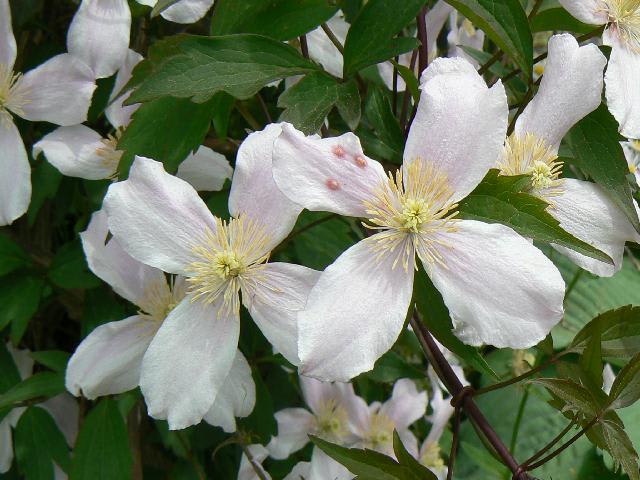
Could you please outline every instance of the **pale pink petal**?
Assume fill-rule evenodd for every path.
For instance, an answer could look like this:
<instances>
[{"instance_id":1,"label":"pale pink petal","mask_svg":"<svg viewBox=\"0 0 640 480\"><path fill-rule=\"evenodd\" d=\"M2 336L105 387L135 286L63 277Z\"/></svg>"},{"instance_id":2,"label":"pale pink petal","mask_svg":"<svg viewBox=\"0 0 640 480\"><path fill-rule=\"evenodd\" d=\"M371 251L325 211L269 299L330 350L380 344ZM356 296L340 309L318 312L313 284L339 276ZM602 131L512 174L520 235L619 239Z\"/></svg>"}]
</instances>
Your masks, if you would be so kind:
<instances>
[{"instance_id":1,"label":"pale pink petal","mask_svg":"<svg viewBox=\"0 0 640 480\"><path fill-rule=\"evenodd\" d=\"M278 435L272 438L267 446L270 456L276 459L286 459L291 454L303 448L309 441L308 434L313 432L315 421L314 417L308 410L301 408L286 408L275 413L275 417L278 425Z\"/></svg>"},{"instance_id":2,"label":"pale pink petal","mask_svg":"<svg viewBox=\"0 0 640 480\"><path fill-rule=\"evenodd\" d=\"M577 19L584 23L596 25L604 24L608 22L608 16L602 0L559 0L559 3L572 15Z\"/></svg>"},{"instance_id":3,"label":"pale pink petal","mask_svg":"<svg viewBox=\"0 0 640 480\"><path fill-rule=\"evenodd\" d=\"M11 425L8 418L4 418L0 423L0 474L4 474L10 470L13 460L13 443L12 438Z\"/></svg>"},{"instance_id":4,"label":"pale pink petal","mask_svg":"<svg viewBox=\"0 0 640 480\"><path fill-rule=\"evenodd\" d=\"M322 65L325 71L338 78L342 78L343 72L343 56L326 34L321 27L319 27L306 34L309 54L309 57ZM338 11L327 23L328 26L342 45L344 45L349 28L349 24L344 20L342 12Z\"/></svg>"},{"instance_id":5,"label":"pale pink petal","mask_svg":"<svg viewBox=\"0 0 640 480\"><path fill-rule=\"evenodd\" d=\"M253 465L245 453L243 453L238 473L237 480L261 480L261 478L272 479L268 472L262 467L262 463L269 454L268 450L263 446L259 444L253 444L246 447L253 460ZM256 468L260 469L260 471L263 477L261 477L255 472Z\"/></svg>"},{"instance_id":6,"label":"pale pink petal","mask_svg":"<svg viewBox=\"0 0 640 480\"><path fill-rule=\"evenodd\" d=\"M201 19L206 14L213 4L215 0L181 0L179 1L162 12L161 16L166 19L173 22L186 24L195 22Z\"/></svg>"},{"instance_id":7,"label":"pale pink petal","mask_svg":"<svg viewBox=\"0 0 640 480\"><path fill-rule=\"evenodd\" d=\"M5 122L0 119L0 171L4 172L0 176L0 226L10 224L16 219L20 217L27 211L31 196L31 169L22 139L18 130L11 120ZM10 176L5 172L11 172Z\"/></svg>"},{"instance_id":8,"label":"pale pink petal","mask_svg":"<svg viewBox=\"0 0 640 480\"><path fill-rule=\"evenodd\" d=\"M53 418L56 424L63 434L69 446L74 447L78 432L79 424L79 405L78 400L66 392L50 398L39 405L49 412Z\"/></svg>"},{"instance_id":9,"label":"pale pink petal","mask_svg":"<svg viewBox=\"0 0 640 480\"><path fill-rule=\"evenodd\" d=\"M616 376L610 364L606 363L603 369L603 383L602 387L604 392L609 395L614 381Z\"/></svg>"},{"instance_id":10,"label":"pale pink petal","mask_svg":"<svg viewBox=\"0 0 640 480\"><path fill-rule=\"evenodd\" d=\"M13 33L11 12L9 2L8 0L0 0L0 64L12 71L14 65L17 51L15 38Z\"/></svg>"},{"instance_id":11,"label":"pale pink petal","mask_svg":"<svg viewBox=\"0 0 640 480\"><path fill-rule=\"evenodd\" d=\"M611 42L612 48L605 76L606 89L605 90L608 108L620 125L621 134L630 138L640 138L640 90L638 86L640 82L640 53L632 50L613 37Z\"/></svg>"},{"instance_id":12,"label":"pale pink petal","mask_svg":"<svg viewBox=\"0 0 640 480\"><path fill-rule=\"evenodd\" d=\"M347 468L329 456L318 447L314 447L311 460L309 475L305 480L352 480L355 476Z\"/></svg>"},{"instance_id":13,"label":"pale pink petal","mask_svg":"<svg viewBox=\"0 0 640 480\"><path fill-rule=\"evenodd\" d=\"M131 91L128 91L118 97L116 97L129 81L131 77L133 68L143 59L142 55L130 49L129 49L122 64L118 70L113 88L109 99L109 103L104 113L111 124L115 129L125 127L129 124L132 114L139 108L139 104L129 105L124 105L124 101L129 97Z\"/></svg>"},{"instance_id":14,"label":"pale pink petal","mask_svg":"<svg viewBox=\"0 0 640 480\"><path fill-rule=\"evenodd\" d=\"M424 391L419 391L413 381L409 379L399 379L394 385L392 395L390 399L382 405L380 412L384 414L394 421L397 430L404 430L417 420L425 415L428 403L427 393Z\"/></svg>"},{"instance_id":15,"label":"pale pink petal","mask_svg":"<svg viewBox=\"0 0 640 480\"><path fill-rule=\"evenodd\" d=\"M226 180L231 178L233 174L233 170L225 156L205 146L200 146L195 153L190 153L188 157L180 164L176 176L188 182L198 191L217 191L221 190Z\"/></svg>"}]
</instances>

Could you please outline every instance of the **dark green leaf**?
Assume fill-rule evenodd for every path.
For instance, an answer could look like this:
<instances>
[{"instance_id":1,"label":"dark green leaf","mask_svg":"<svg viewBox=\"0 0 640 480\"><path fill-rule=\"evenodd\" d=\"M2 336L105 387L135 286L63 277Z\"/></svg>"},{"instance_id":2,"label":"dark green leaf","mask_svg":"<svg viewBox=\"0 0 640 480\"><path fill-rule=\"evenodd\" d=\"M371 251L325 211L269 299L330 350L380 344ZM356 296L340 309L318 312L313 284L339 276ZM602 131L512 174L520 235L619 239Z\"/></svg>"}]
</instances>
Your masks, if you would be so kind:
<instances>
[{"instance_id":1,"label":"dark green leaf","mask_svg":"<svg viewBox=\"0 0 640 480\"><path fill-rule=\"evenodd\" d=\"M611 357L628 358L640 353L640 307L627 306L604 312L586 325L576 335L568 348L572 352L581 353L585 350L590 340L594 335L594 331L601 332L601 352L603 357Z\"/></svg>"},{"instance_id":2,"label":"dark green leaf","mask_svg":"<svg viewBox=\"0 0 640 480\"><path fill-rule=\"evenodd\" d=\"M401 76L409 90L415 103L419 102L420 94L419 85L418 80L414 72L407 67L399 64L393 60L392 62L398 70L398 74Z\"/></svg>"},{"instance_id":3,"label":"dark green leaf","mask_svg":"<svg viewBox=\"0 0 640 480\"><path fill-rule=\"evenodd\" d=\"M616 409L623 408L633 404L640 398L640 353L634 356L617 375L612 386L609 397L611 402L610 409Z\"/></svg>"},{"instance_id":4,"label":"dark green leaf","mask_svg":"<svg viewBox=\"0 0 640 480\"><path fill-rule=\"evenodd\" d=\"M607 450L612 456L616 464L621 466L625 473L629 476L630 480L640 480L640 475L637 461L638 455L634 449L632 444L624 429L619 425L614 422L600 422L607 446Z\"/></svg>"},{"instance_id":5,"label":"dark green leaf","mask_svg":"<svg viewBox=\"0 0 640 480\"><path fill-rule=\"evenodd\" d=\"M597 398L585 387L569 379L549 378L538 378L530 382L544 386L553 396L558 398L565 404L564 409L576 413L582 414L586 418L590 420L598 415L602 407L599 403Z\"/></svg>"},{"instance_id":6,"label":"dark green leaf","mask_svg":"<svg viewBox=\"0 0 640 480\"><path fill-rule=\"evenodd\" d=\"M481 183L459 205L459 217L463 218L483 221L489 223L500 223L510 227L525 237L547 243L552 243L570 248L580 253L610 263L614 263L607 255L594 247L576 238L562 229L559 222L547 210L548 204L542 199L521 191L528 185L528 177L523 175L510 177L499 175L498 170L492 169L487 174Z\"/></svg>"},{"instance_id":7,"label":"dark green leaf","mask_svg":"<svg viewBox=\"0 0 640 480\"><path fill-rule=\"evenodd\" d=\"M30 356L38 363L47 367L56 372L64 372L71 354L67 352L56 350L49 350L47 351L42 351L30 352Z\"/></svg>"},{"instance_id":8,"label":"dark green leaf","mask_svg":"<svg viewBox=\"0 0 640 480\"><path fill-rule=\"evenodd\" d=\"M394 0L369 0L359 13L349 30L344 47L344 77L349 76L370 65L374 65L416 48L420 43L414 38L404 37L394 38L418 13L425 2L424 0L405 0L401 2Z\"/></svg>"},{"instance_id":9,"label":"dark green leaf","mask_svg":"<svg viewBox=\"0 0 640 480\"><path fill-rule=\"evenodd\" d=\"M45 201L54 197L57 192L63 177L61 173L49 162L42 159L33 170L31 178L32 188L32 194L27 215L29 225L32 227L36 219L37 215Z\"/></svg>"},{"instance_id":10,"label":"dark green leaf","mask_svg":"<svg viewBox=\"0 0 640 480\"><path fill-rule=\"evenodd\" d=\"M175 173L181 162L201 145L210 127L217 101L213 99L207 102L196 104L187 99L181 98L165 97L143 104L134 114L131 122L119 140L118 148L126 152L119 168L121 177L125 179L135 154L162 162L168 172Z\"/></svg>"},{"instance_id":11,"label":"dark green leaf","mask_svg":"<svg viewBox=\"0 0 640 480\"><path fill-rule=\"evenodd\" d=\"M348 126L352 131L356 129L360 121L361 116L360 95L357 84L355 80L351 80L338 85L338 97L336 103L336 107L341 116Z\"/></svg>"},{"instance_id":12,"label":"dark green leaf","mask_svg":"<svg viewBox=\"0 0 640 480\"><path fill-rule=\"evenodd\" d=\"M580 365L586 376L587 377L590 388L601 388L603 381L603 367L601 351L601 329L596 327L592 331L592 335L589 340L583 353L580 358Z\"/></svg>"},{"instance_id":13,"label":"dark green leaf","mask_svg":"<svg viewBox=\"0 0 640 480\"><path fill-rule=\"evenodd\" d=\"M378 359L374 366L373 370L364 374L369 378L377 382L386 383L392 383L401 378L413 378L415 379L424 378L424 372L408 364L405 358L397 353L390 351Z\"/></svg>"},{"instance_id":14,"label":"dark green leaf","mask_svg":"<svg viewBox=\"0 0 640 480\"><path fill-rule=\"evenodd\" d=\"M223 35L237 33L251 33L264 35L279 40L288 40L308 32L328 20L334 15L338 8L326 0L244 0L240 3L236 0L216 0L216 12L212 19L211 30L212 35Z\"/></svg>"},{"instance_id":15,"label":"dark green leaf","mask_svg":"<svg viewBox=\"0 0 640 480\"><path fill-rule=\"evenodd\" d=\"M20 374L11 355L4 342L0 342L0 371L3 373L0 376L0 393L4 393L12 387L21 381Z\"/></svg>"},{"instance_id":16,"label":"dark green leaf","mask_svg":"<svg viewBox=\"0 0 640 480\"><path fill-rule=\"evenodd\" d=\"M49 268L48 277L56 286L67 289L79 288L86 289L92 288L100 285L100 280L89 270L79 239L65 245L58 250Z\"/></svg>"},{"instance_id":17,"label":"dark green leaf","mask_svg":"<svg viewBox=\"0 0 640 480\"><path fill-rule=\"evenodd\" d=\"M533 57L533 45L532 36L526 14L522 6L518 0L446 0L456 9L487 34L487 36L499 46L501 50L508 54L528 77L531 77Z\"/></svg>"},{"instance_id":18,"label":"dark green leaf","mask_svg":"<svg viewBox=\"0 0 640 480\"><path fill-rule=\"evenodd\" d=\"M29 407L20 417L15 430L15 453L18 465L27 480L49 480L54 478L53 461L64 471L68 471L70 464L69 450L64 436L49 413L40 407Z\"/></svg>"},{"instance_id":19,"label":"dark green leaf","mask_svg":"<svg viewBox=\"0 0 640 480\"><path fill-rule=\"evenodd\" d=\"M437 476L420 463L407 451L398 434L394 429L393 436L393 447L396 458L400 464L406 467L420 479L429 480L437 480Z\"/></svg>"},{"instance_id":20,"label":"dark green leaf","mask_svg":"<svg viewBox=\"0 0 640 480\"><path fill-rule=\"evenodd\" d=\"M393 157L387 159L401 164L404 148L404 135L399 123L392 110L390 101L380 88L373 88L366 103L365 114L377 137L387 146L393 151Z\"/></svg>"},{"instance_id":21,"label":"dark green leaf","mask_svg":"<svg viewBox=\"0 0 640 480\"><path fill-rule=\"evenodd\" d=\"M0 304L2 307L0 310L0 329L4 328L8 323L12 322L12 337L17 344L22 336L27 326L29 321L39 308L40 300L44 283L42 279L28 275L25 276L14 274L0 279Z\"/></svg>"},{"instance_id":22,"label":"dark green leaf","mask_svg":"<svg viewBox=\"0 0 640 480\"><path fill-rule=\"evenodd\" d=\"M230 120L230 116L234 106L235 100L232 96L224 92L220 92L215 94L211 101L213 104L213 117L212 119L214 128L217 135L221 140L226 140Z\"/></svg>"},{"instance_id":23,"label":"dark green leaf","mask_svg":"<svg viewBox=\"0 0 640 480\"><path fill-rule=\"evenodd\" d=\"M37 399L45 399L60 394L65 390L64 383L64 373L40 372L17 384L0 396L0 409L14 405L28 400Z\"/></svg>"},{"instance_id":24,"label":"dark green leaf","mask_svg":"<svg viewBox=\"0 0 640 480\"><path fill-rule=\"evenodd\" d=\"M591 32L597 27L593 25L584 24L571 15L564 8L550 8L539 12L531 21L531 32L554 31L568 31L582 34Z\"/></svg>"},{"instance_id":25,"label":"dark green leaf","mask_svg":"<svg viewBox=\"0 0 640 480\"><path fill-rule=\"evenodd\" d=\"M574 154L574 163L599 185L616 205L624 212L636 229L640 231L640 223L634 205L631 188L627 179L628 168L622 148L619 142L618 124L614 118L609 112L606 105L602 104L599 108L585 117L572 128L567 135L567 141Z\"/></svg>"},{"instance_id":26,"label":"dark green leaf","mask_svg":"<svg viewBox=\"0 0 640 480\"><path fill-rule=\"evenodd\" d=\"M75 447L72 462L70 480L111 480L115 479L126 480L132 478L132 458L129 446L126 426L115 402L109 398L104 398L86 417L78 436Z\"/></svg>"},{"instance_id":27,"label":"dark green leaf","mask_svg":"<svg viewBox=\"0 0 640 480\"><path fill-rule=\"evenodd\" d=\"M30 262L28 254L24 250L24 249L12 240L9 236L0 233L0 276L5 275L17 269L27 266Z\"/></svg>"},{"instance_id":28,"label":"dark green leaf","mask_svg":"<svg viewBox=\"0 0 640 480\"><path fill-rule=\"evenodd\" d=\"M270 38L248 34L240 34L218 37L175 36L165 41L158 42L150 57L136 66L130 85L138 85L128 100L129 104L149 101L166 96L172 96L191 99L198 104L204 102L220 91L224 91L239 99L245 99L252 96L264 86L275 80L316 70L316 66L304 58L291 46Z\"/></svg>"}]
</instances>

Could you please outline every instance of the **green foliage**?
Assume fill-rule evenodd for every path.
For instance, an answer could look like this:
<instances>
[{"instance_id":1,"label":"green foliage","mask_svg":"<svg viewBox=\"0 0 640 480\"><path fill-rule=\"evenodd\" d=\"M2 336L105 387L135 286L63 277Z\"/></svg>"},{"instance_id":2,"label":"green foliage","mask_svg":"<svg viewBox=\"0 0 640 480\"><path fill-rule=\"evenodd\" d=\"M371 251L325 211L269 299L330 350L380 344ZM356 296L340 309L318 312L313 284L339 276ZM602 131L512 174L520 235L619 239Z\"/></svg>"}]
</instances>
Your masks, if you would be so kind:
<instances>
[{"instance_id":1,"label":"green foliage","mask_svg":"<svg viewBox=\"0 0 640 480\"><path fill-rule=\"evenodd\" d=\"M17 269L28 266L30 262L28 255L22 248L9 237L3 234L0 234L0 276L5 275Z\"/></svg>"},{"instance_id":2,"label":"green foliage","mask_svg":"<svg viewBox=\"0 0 640 480\"><path fill-rule=\"evenodd\" d=\"M577 333L567 350L578 353L582 353L594 339L600 339L601 345L601 354L606 357L617 357L628 358L640 353L640 307L625 306L618 309L608 311L600 315L586 325Z\"/></svg>"},{"instance_id":3,"label":"green foliage","mask_svg":"<svg viewBox=\"0 0 640 480\"><path fill-rule=\"evenodd\" d=\"M398 120L394 114L387 95L379 88L374 88L371 92L367 100L365 110L365 114L375 134L384 145L393 152L391 157L386 159L399 164L402 162L402 158L404 147L404 137L403 132Z\"/></svg>"},{"instance_id":4,"label":"green foliage","mask_svg":"<svg viewBox=\"0 0 640 480\"><path fill-rule=\"evenodd\" d=\"M0 409L8 407L14 407L23 402L35 399L42 400L60 394L65 390L64 385L64 374L52 372L39 372L15 385L0 396Z\"/></svg>"},{"instance_id":5,"label":"green foliage","mask_svg":"<svg viewBox=\"0 0 640 480\"><path fill-rule=\"evenodd\" d=\"M614 409L624 408L633 404L640 398L640 379L639 375L640 369L640 354L636 354L619 373L616 377L611 389L609 397L610 403L609 408Z\"/></svg>"},{"instance_id":6,"label":"green foliage","mask_svg":"<svg viewBox=\"0 0 640 480\"><path fill-rule=\"evenodd\" d=\"M582 23L572 16L563 8L559 7L555 8L550 8L540 11L531 21L531 32L554 31L568 31L585 34L595 30L596 26Z\"/></svg>"},{"instance_id":7,"label":"green foliage","mask_svg":"<svg viewBox=\"0 0 640 480\"><path fill-rule=\"evenodd\" d=\"M29 321L38 310L44 284L43 280L35 276L14 274L6 277L0 278L0 304L4 306L0 311L0 329L11 323L12 335L14 341L18 342L22 337Z\"/></svg>"}]
</instances>

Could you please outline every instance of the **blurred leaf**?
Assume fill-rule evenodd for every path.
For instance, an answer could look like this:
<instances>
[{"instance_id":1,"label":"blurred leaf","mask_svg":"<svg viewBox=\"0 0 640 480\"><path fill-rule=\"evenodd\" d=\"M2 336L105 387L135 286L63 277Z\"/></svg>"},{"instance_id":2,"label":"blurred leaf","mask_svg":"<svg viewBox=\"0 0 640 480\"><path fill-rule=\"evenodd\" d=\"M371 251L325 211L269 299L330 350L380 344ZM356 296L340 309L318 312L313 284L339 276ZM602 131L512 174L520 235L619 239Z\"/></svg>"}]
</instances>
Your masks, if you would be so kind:
<instances>
[{"instance_id":1,"label":"blurred leaf","mask_svg":"<svg viewBox=\"0 0 640 480\"><path fill-rule=\"evenodd\" d=\"M18 343L25 331L29 321L38 310L44 285L44 281L40 278L29 275L22 275L14 274L0 279L0 311L0 330L11 322L12 324L12 337L14 343Z\"/></svg>"},{"instance_id":2,"label":"blurred leaf","mask_svg":"<svg viewBox=\"0 0 640 480\"><path fill-rule=\"evenodd\" d=\"M236 0L216 0L216 10L211 22L211 35L223 35L237 33L250 33L259 34L283 41L292 39L308 32L331 18L339 9L326 0L244 0L240 3Z\"/></svg>"},{"instance_id":3,"label":"blurred leaf","mask_svg":"<svg viewBox=\"0 0 640 480\"><path fill-rule=\"evenodd\" d=\"M64 374L51 372L39 372L17 384L0 396L0 409L33 399L47 398L52 397L61 393L65 390L64 383Z\"/></svg>"},{"instance_id":4,"label":"blurred leaf","mask_svg":"<svg viewBox=\"0 0 640 480\"><path fill-rule=\"evenodd\" d=\"M478 27L484 31L490 39L498 45L500 49L510 56L526 75L530 78L532 73L533 49L532 36L526 14L518 0L445 0Z\"/></svg>"},{"instance_id":5,"label":"blurred leaf","mask_svg":"<svg viewBox=\"0 0 640 480\"><path fill-rule=\"evenodd\" d=\"M389 351L379 358L371 371L364 374L368 378L377 382L386 383L392 383L401 378L407 378L420 379L425 377L424 372L414 367L408 363L404 357L393 351Z\"/></svg>"},{"instance_id":6,"label":"blurred leaf","mask_svg":"<svg viewBox=\"0 0 640 480\"><path fill-rule=\"evenodd\" d=\"M406 467L420 479L429 480L438 480L435 474L420 463L407 451L398 434L394 429L393 436L393 448L397 461L402 465Z\"/></svg>"},{"instance_id":7,"label":"blurred leaf","mask_svg":"<svg viewBox=\"0 0 640 480\"><path fill-rule=\"evenodd\" d=\"M609 408L614 409L620 409L631 405L637 401L640 397L640 353L634 356L617 375L612 386L611 391L609 396L611 403Z\"/></svg>"},{"instance_id":8,"label":"blurred leaf","mask_svg":"<svg viewBox=\"0 0 640 480\"><path fill-rule=\"evenodd\" d=\"M600 186L610 198L612 202L622 210L636 229L640 231L640 224L635 208L630 185L626 178L628 168L624 153L619 141L618 124L614 118L609 112L605 104L601 104L600 107L579 121L569 132L566 137L568 144L573 152L574 156L573 162Z\"/></svg>"},{"instance_id":9,"label":"blurred leaf","mask_svg":"<svg viewBox=\"0 0 640 480\"><path fill-rule=\"evenodd\" d=\"M25 250L8 236L0 233L0 276L5 275L15 270L29 265L30 261L29 256Z\"/></svg>"},{"instance_id":10,"label":"blurred leaf","mask_svg":"<svg viewBox=\"0 0 640 480\"><path fill-rule=\"evenodd\" d=\"M640 352L640 307L634 307L629 305L617 309L611 310L601 314L586 325L575 336L568 348L571 352L583 353L594 336L601 336L601 352L603 357L632 357Z\"/></svg>"},{"instance_id":11,"label":"blurred leaf","mask_svg":"<svg viewBox=\"0 0 640 480\"><path fill-rule=\"evenodd\" d=\"M0 342L0 371L3 373L0 376L0 393L4 393L12 387L21 381L20 374L11 355L4 342Z\"/></svg>"},{"instance_id":12,"label":"blurred leaf","mask_svg":"<svg viewBox=\"0 0 640 480\"><path fill-rule=\"evenodd\" d=\"M97 406L92 409L86 417L77 438L72 461L70 480L111 480L116 479L123 480L132 479L132 458L129 446L126 426L114 401L109 398L103 398Z\"/></svg>"},{"instance_id":13,"label":"blurred leaf","mask_svg":"<svg viewBox=\"0 0 640 480\"><path fill-rule=\"evenodd\" d=\"M372 88L365 107L365 114L377 137L388 147L393 151L393 156L389 160L399 164L401 163L404 149L404 135L399 123L393 112L388 98L381 88Z\"/></svg>"},{"instance_id":14,"label":"blurred leaf","mask_svg":"<svg viewBox=\"0 0 640 480\"><path fill-rule=\"evenodd\" d=\"M45 200L53 198L56 194L63 178L62 174L53 166L49 162L42 160L35 167L32 172L31 178L32 190L32 194L27 215L29 226L33 226L36 219L37 215Z\"/></svg>"},{"instance_id":15,"label":"blurred leaf","mask_svg":"<svg viewBox=\"0 0 640 480\"><path fill-rule=\"evenodd\" d=\"M530 381L532 383L544 386L553 396L561 400L565 405L563 410L568 410L577 414L581 414L586 418L590 420L598 415L602 409L602 405L598 401L596 397L585 387L569 379L549 378L539 378Z\"/></svg>"},{"instance_id":16,"label":"blurred leaf","mask_svg":"<svg viewBox=\"0 0 640 480\"><path fill-rule=\"evenodd\" d=\"M86 337L94 328L105 323L124 319L127 315L124 305L115 300L114 295L101 287L100 289L93 289L85 292L85 297L82 328L82 338Z\"/></svg>"},{"instance_id":17,"label":"blurred leaf","mask_svg":"<svg viewBox=\"0 0 640 480\"><path fill-rule=\"evenodd\" d=\"M516 75L504 82L505 87L509 95L509 103L516 103L519 99L523 97L527 90L527 85L520 77ZM463 51L482 65L490 61L492 54L463 45L458 45ZM511 70L499 62L495 62L489 67L488 71L494 75L500 77L504 77L510 74Z\"/></svg>"},{"instance_id":18,"label":"blurred leaf","mask_svg":"<svg viewBox=\"0 0 640 480\"><path fill-rule=\"evenodd\" d=\"M597 26L585 24L579 21L563 8L550 8L545 10L541 10L531 21L531 31L534 32L550 31L554 32L559 31L566 31L583 34L593 31Z\"/></svg>"},{"instance_id":19,"label":"blurred leaf","mask_svg":"<svg viewBox=\"0 0 640 480\"><path fill-rule=\"evenodd\" d=\"M355 80L351 80L349 81L340 83L338 86L338 97L336 103L336 107L341 116L348 126L352 131L356 129L360 121L361 116L360 95L357 84Z\"/></svg>"},{"instance_id":20,"label":"blurred leaf","mask_svg":"<svg viewBox=\"0 0 640 480\"><path fill-rule=\"evenodd\" d=\"M398 70L399 74L405 82L405 84L408 88L412 96L415 103L417 103L420 97L419 83L414 72L407 67L403 65L398 64L395 60L391 60Z\"/></svg>"},{"instance_id":21,"label":"blurred leaf","mask_svg":"<svg viewBox=\"0 0 640 480\"><path fill-rule=\"evenodd\" d=\"M589 383L590 388L601 388L603 381L603 367L601 351L601 341L602 331L600 326L596 324L595 328L592 330L592 334L580 358L580 366L585 373Z\"/></svg>"},{"instance_id":22,"label":"blurred leaf","mask_svg":"<svg viewBox=\"0 0 640 480\"><path fill-rule=\"evenodd\" d=\"M418 13L424 4L426 0L407 0L400 2L393 0L369 0L355 19L348 32L344 47L344 76L347 77L370 65L374 65L416 48L419 44L417 39L410 37L395 37Z\"/></svg>"},{"instance_id":23,"label":"blurred leaf","mask_svg":"<svg viewBox=\"0 0 640 480\"><path fill-rule=\"evenodd\" d=\"M79 240L75 240L61 247L57 252L49 268L48 275L49 279L57 286L66 289L90 289L98 286L101 282L89 269Z\"/></svg>"},{"instance_id":24,"label":"blurred leaf","mask_svg":"<svg viewBox=\"0 0 640 480\"><path fill-rule=\"evenodd\" d=\"M133 115L132 120L120 139L117 147L125 152L119 167L120 178L126 178L135 154L162 162L169 173L175 173L181 162L201 145L210 127L214 113L214 109L220 104L216 98L206 102L197 104L187 99L181 98L165 97L143 104Z\"/></svg>"},{"instance_id":25,"label":"blurred leaf","mask_svg":"<svg viewBox=\"0 0 640 480\"><path fill-rule=\"evenodd\" d=\"M56 350L49 350L47 351L41 351L29 352L30 355L36 362L49 368L55 372L64 372L66 368L69 359L71 355L67 352Z\"/></svg>"},{"instance_id":26,"label":"blurred leaf","mask_svg":"<svg viewBox=\"0 0 640 480\"><path fill-rule=\"evenodd\" d=\"M26 480L54 480L54 474L53 461L64 471L68 471L70 464L69 450L64 436L60 431L51 415L44 409L37 407L29 407L20 417L15 429L15 453L18 465Z\"/></svg>"},{"instance_id":27,"label":"blurred leaf","mask_svg":"<svg viewBox=\"0 0 640 480\"><path fill-rule=\"evenodd\" d=\"M229 124L231 111L233 110L235 99L230 95L224 92L219 92L213 96L211 100L212 104L212 112L213 110L212 120L215 131L218 137L222 140L226 140Z\"/></svg>"},{"instance_id":28,"label":"blurred leaf","mask_svg":"<svg viewBox=\"0 0 640 480\"><path fill-rule=\"evenodd\" d=\"M319 68L302 57L293 47L273 39L251 34L239 34L217 37L175 36L163 41L157 42L155 48L151 50L149 58L140 63L134 70L131 85L138 85L128 100L129 104L149 101L166 96L192 99L196 103L206 102L217 92L224 91L239 99L246 99L252 96L263 87L274 80L315 71Z\"/></svg>"},{"instance_id":29,"label":"blurred leaf","mask_svg":"<svg viewBox=\"0 0 640 480\"><path fill-rule=\"evenodd\" d=\"M561 228L560 223L547 210L548 204L543 200L522 191L528 186L529 177L524 175L516 176L503 176L495 169L491 169L480 184L459 204L459 218L477 220L489 223L499 223L510 227L523 236L547 243L551 243L567 247L587 256L609 263L613 263L609 256L589 244L578 239Z\"/></svg>"}]
</instances>

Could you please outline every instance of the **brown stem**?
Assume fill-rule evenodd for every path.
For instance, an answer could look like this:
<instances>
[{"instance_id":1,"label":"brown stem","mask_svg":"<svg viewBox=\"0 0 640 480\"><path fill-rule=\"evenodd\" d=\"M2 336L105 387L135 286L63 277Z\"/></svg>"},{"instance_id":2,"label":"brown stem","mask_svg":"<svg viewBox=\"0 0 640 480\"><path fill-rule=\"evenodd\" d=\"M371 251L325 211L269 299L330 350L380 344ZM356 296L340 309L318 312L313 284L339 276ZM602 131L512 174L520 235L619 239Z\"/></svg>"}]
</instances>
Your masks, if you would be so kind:
<instances>
[{"instance_id":1,"label":"brown stem","mask_svg":"<svg viewBox=\"0 0 640 480\"><path fill-rule=\"evenodd\" d=\"M302 55L305 57L303 58L309 59L309 54L307 40L306 35L303 35L299 37L300 46Z\"/></svg>"},{"instance_id":2,"label":"brown stem","mask_svg":"<svg viewBox=\"0 0 640 480\"><path fill-rule=\"evenodd\" d=\"M418 37L421 43L421 47L419 51L419 70L418 79L421 76L423 71L427 68L428 64L428 41L426 27L426 21L425 17L428 9L424 6L417 17Z\"/></svg>"},{"instance_id":3,"label":"brown stem","mask_svg":"<svg viewBox=\"0 0 640 480\"><path fill-rule=\"evenodd\" d=\"M404 91L402 107L400 117L400 124L403 129L405 128L406 115L408 110L409 100L410 96L410 92L408 86L407 86ZM413 73L415 66L417 60L418 51L414 50L411 57L410 64L410 69Z\"/></svg>"},{"instance_id":4,"label":"brown stem","mask_svg":"<svg viewBox=\"0 0 640 480\"><path fill-rule=\"evenodd\" d=\"M503 52L499 50L484 64L479 68L478 73L481 75L485 73L492 65L502 57L503 53Z\"/></svg>"},{"instance_id":5,"label":"brown stem","mask_svg":"<svg viewBox=\"0 0 640 480\"><path fill-rule=\"evenodd\" d=\"M266 104L259 92L256 95L264 113L267 121L267 123L273 123L273 121L269 112Z\"/></svg>"},{"instance_id":6,"label":"brown stem","mask_svg":"<svg viewBox=\"0 0 640 480\"><path fill-rule=\"evenodd\" d=\"M260 480L269 480L261 467L255 460L249 450L247 446L243 443L241 443L241 446L254 471Z\"/></svg>"},{"instance_id":7,"label":"brown stem","mask_svg":"<svg viewBox=\"0 0 640 480\"><path fill-rule=\"evenodd\" d=\"M461 409L456 407L454 417L453 435L451 448L449 456L449 460L447 476L447 480L452 480L455 465L455 461L457 454L459 442L459 434L461 415Z\"/></svg>"},{"instance_id":8,"label":"brown stem","mask_svg":"<svg viewBox=\"0 0 640 480\"><path fill-rule=\"evenodd\" d=\"M536 82L530 85L518 109L514 115L511 121L507 130L507 136L513 132L515 128L515 124L518 118L522 113L532 98L534 94L534 87L539 85L542 80L543 76L540 76L536 81Z\"/></svg>"},{"instance_id":9,"label":"brown stem","mask_svg":"<svg viewBox=\"0 0 640 480\"><path fill-rule=\"evenodd\" d=\"M344 47L327 25L328 24L324 23L320 25L322 29L330 40L342 55L344 52Z\"/></svg>"}]
</instances>

